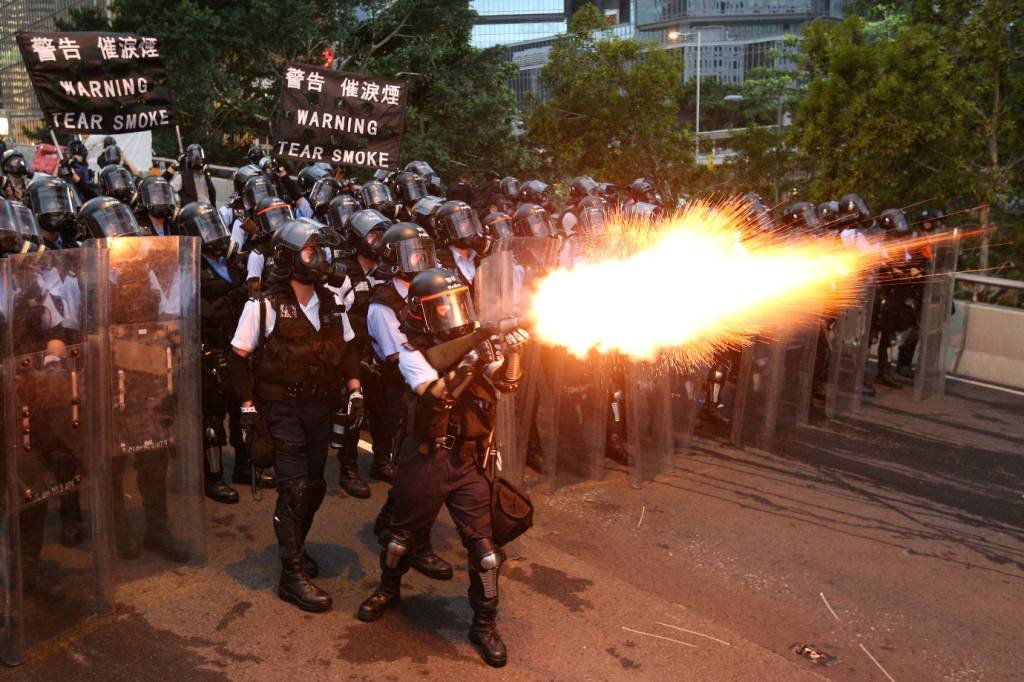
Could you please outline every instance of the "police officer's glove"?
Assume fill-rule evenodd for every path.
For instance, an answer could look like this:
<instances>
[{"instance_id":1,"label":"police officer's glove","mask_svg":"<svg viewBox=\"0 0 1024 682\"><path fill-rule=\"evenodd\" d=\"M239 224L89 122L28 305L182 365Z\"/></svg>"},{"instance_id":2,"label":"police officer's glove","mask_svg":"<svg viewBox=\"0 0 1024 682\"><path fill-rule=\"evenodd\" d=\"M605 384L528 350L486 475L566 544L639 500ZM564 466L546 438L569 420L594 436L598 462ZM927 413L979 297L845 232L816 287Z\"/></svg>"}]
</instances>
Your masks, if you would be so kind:
<instances>
[{"instance_id":1,"label":"police officer's glove","mask_svg":"<svg viewBox=\"0 0 1024 682\"><path fill-rule=\"evenodd\" d=\"M347 399L346 412L349 421L348 428L357 430L361 427L365 414L364 396L360 388L349 391Z\"/></svg>"},{"instance_id":2,"label":"police officer's glove","mask_svg":"<svg viewBox=\"0 0 1024 682\"><path fill-rule=\"evenodd\" d=\"M259 414L254 406L247 407L242 406L239 424L244 440L246 444L250 444L254 435L259 418Z\"/></svg>"},{"instance_id":3,"label":"police officer's glove","mask_svg":"<svg viewBox=\"0 0 1024 682\"><path fill-rule=\"evenodd\" d=\"M529 339L529 334L520 327L504 335L502 346L504 359L498 375L492 379L495 387L504 392L510 392L515 390L523 376L521 356L522 351Z\"/></svg>"},{"instance_id":4,"label":"police officer's glove","mask_svg":"<svg viewBox=\"0 0 1024 682\"><path fill-rule=\"evenodd\" d=\"M57 170L57 176L66 181L70 181L72 177L73 173L71 165L71 160L67 158L60 160Z\"/></svg>"}]
</instances>

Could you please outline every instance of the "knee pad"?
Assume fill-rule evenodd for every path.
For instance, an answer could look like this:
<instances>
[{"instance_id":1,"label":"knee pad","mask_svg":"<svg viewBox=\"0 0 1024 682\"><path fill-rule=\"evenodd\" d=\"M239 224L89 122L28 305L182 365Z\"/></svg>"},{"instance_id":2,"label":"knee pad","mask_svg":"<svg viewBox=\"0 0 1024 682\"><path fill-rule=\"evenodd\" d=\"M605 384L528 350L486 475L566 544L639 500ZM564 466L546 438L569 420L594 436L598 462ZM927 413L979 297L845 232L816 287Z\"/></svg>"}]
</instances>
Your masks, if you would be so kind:
<instances>
[{"instance_id":1,"label":"knee pad","mask_svg":"<svg viewBox=\"0 0 1024 682\"><path fill-rule=\"evenodd\" d=\"M415 547L415 534L411 532L399 529L393 529L385 532L382 538L384 549L384 557L383 555L384 566L389 569L394 569L398 568L404 557L408 555Z\"/></svg>"},{"instance_id":2,"label":"knee pad","mask_svg":"<svg viewBox=\"0 0 1024 682\"><path fill-rule=\"evenodd\" d=\"M492 538L482 538L474 542L470 548L469 555L469 568L471 576L475 576L476 580L471 580L471 591L475 587L472 583L479 581L479 596L483 601L480 606L485 606L484 602L496 602L498 595L498 580L499 568L504 560L504 553L494 542ZM474 598L471 592L471 600Z\"/></svg>"}]
</instances>

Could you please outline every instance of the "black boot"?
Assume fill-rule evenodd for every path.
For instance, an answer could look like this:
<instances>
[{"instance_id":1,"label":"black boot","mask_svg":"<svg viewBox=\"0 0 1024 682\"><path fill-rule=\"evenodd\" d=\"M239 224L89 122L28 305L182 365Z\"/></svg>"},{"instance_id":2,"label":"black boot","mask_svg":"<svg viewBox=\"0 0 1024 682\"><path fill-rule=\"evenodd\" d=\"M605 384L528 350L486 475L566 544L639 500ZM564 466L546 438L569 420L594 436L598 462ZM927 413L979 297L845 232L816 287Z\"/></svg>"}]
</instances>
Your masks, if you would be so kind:
<instances>
[{"instance_id":1,"label":"black boot","mask_svg":"<svg viewBox=\"0 0 1024 682\"><path fill-rule=\"evenodd\" d=\"M339 468L339 485L343 491L354 498L365 499L371 497L371 490L367 483L358 476L358 453L355 447L349 448L346 442L346 447L340 448L338 452Z\"/></svg>"},{"instance_id":2,"label":"black boot","mask_svg":"<svg viewBox=\"0 0 1024 682\"><path fill-rule=\"evenodd\" d=\"M372 479L384 481L392 484L396 473L396 467L392 462L390 452L379 456L376 452L373 458L373 462L369 471L369 475Z\"/></svg>"},{"instance_id":3,"label":"black boot","mask_svg":"<svg viewBox=\"0 0 1024 682\"><path fill-rule=\"evenodd\" d=\"M74 492L61 498L59 507L61 523L61 544L66 547L75 547L82 544L84 537L79 492Z\"/></svg>"},{"instance_id":4,"label":"black boot","mask_svg":"<svg viewBox=\"0 0 1024 682\"><path fill-rule=\"evenodd\" d=\"M496 621L498 602L498 568L481 571L471 550L470 555L470 577L469 600L474 612L473 620L469 633L469 639L485 662L492 667L503 667L507 662L507 649L498 632Z\"/></svg>"},{"instance_id":5,"label":"black boot","mask_svg":"<svg viewBox=\"0 0 1024 682\"><path fill-rule=\"evenodd\" d=\"M177 563L186 563L190 557L190 551L186 544L174 537L167 527L165 518L152 519L147 517L146 530L142 544L144 549L151 551L157 551L165 560Z\"/></svg>"},{"instance_id":6,"label":"black boot","mask_svg":"<svg viewBox=\"0 0 1024 682\"><path fill-rule=\"evenodd\" d=\"M317 498L322 501L324 485L322 481L316 482L306 479L285 481L278 485L278 498L274 513L274 530L278 540L282 566L282 571L278 587L278 594L281 599L293 603L303 610L313 612L321 612L330 609L332 602L331 596L312 583L303 562L303 543L318 505Z\"/></svg>"},{"instance_id":7,"label":"black boot","mask_svg":"<svg viewBox=\"0 0 1024 682\"><path fill-rule=\"evenodd\" d=\"M326 483L322 480L312 480L310 483L311 490L308 510L304 512L302 539L303 547L305 547L306 539L312 523L313 518L320 507L324 498L326 491ZM315 578L319 575L319 566L316 560L303 548L302 555L302 563L308 577Z\"/></svg>"},{"instance_id":8,"label":"black boot","mask_svg":"<svg viewBox=\"0 0 1024 682\"><path fill-rule=\"evenodd\" d=\"M410 553L410 567L432 579L442 581L452 580L453 576L453 568L450 563L444 560L434 553L431 542L429 529L418 536L418 547Z\"/></svg>"},{"instance_id":9,"label":"black boot","mask_svg":"<svg viewBox=\"0 0 1024 682\"><path fill-rule=\"evenodd\" d=\"M239 502L239 494L224 482L221 460L222 455L220 446L207 446L204 453L204 492L207 497L217 502L225 504L235 504Z\"/></svg>"},{"instance_id":10,"label":"black boot","mask_svg":"<svg viewBox=\"0 0 1024 682\"><path fill-rule=\"evenodd\" d=\"M387 551L382 551L380 555L381 575L381 581L376 591L361 603L357 615L358 619L364 622L372 622L380 618L387 607L400 605L401 601L400 589L402 576L408 569L407 560L403 557L395 568L388 568L387 563Z\"/></svg>"}]
</instances>

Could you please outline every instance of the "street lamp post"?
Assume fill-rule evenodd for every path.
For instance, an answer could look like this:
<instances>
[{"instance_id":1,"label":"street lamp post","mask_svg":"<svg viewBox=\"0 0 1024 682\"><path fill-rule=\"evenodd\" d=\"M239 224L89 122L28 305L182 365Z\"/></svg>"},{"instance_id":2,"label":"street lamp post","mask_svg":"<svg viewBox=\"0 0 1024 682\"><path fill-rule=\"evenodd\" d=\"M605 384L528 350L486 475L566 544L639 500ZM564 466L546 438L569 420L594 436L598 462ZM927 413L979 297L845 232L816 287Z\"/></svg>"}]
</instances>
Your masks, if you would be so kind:
<instances>
[{"instance_id":1,"label":"street lamp post","mask_svg":"<svg viewBox=\"0 0 1024 682\"><path fill-rule=\"evenodd\" d=\"M698 30L682 33L676 30L672 30L668 32L667 36L671 41L675 41L682 37L684 37L696 35L696 65L695 69L696 85L695 133L695 158L699 157L700 152L699 143L700 126L699 121L701 93L701 32Z\"/></svg>"}]
</instances>

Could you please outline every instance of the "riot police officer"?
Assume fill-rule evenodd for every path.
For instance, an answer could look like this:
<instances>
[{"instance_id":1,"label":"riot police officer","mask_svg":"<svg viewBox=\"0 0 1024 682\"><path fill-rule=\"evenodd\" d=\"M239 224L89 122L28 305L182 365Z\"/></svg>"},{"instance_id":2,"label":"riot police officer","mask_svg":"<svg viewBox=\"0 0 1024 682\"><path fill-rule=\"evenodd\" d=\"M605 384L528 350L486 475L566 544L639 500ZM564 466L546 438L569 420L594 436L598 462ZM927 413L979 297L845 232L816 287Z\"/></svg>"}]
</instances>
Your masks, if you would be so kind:
<instances>
[{"instance_id":1,"label":"riot police officer","mask_svg":"<svg viewBox=\"0 0 1024 682\"><path fill-rule=\"evenodd\" d=\"M916 324L920 303L921 288L909 284L921 272L914 264L910 255L901 242L910 235L910 229L904 213L901 209L888 209L879 214L877 221L886 241L885 260L879 270L879 286L881 296L878 302L879 311L875 319L875 328L878 333L877 366L875 381L884 386L899 389L903 384L893 375L890 363L890 349L899 333L906 331Z\"/></svg>"},{"instance_id":2,"label":"riot police officer","mask_svg":"<svg viewBox=\"0 0 1024 682\"><path fill-rule=\"evenodd\" d=\"M217 211L211 205L194 202L182 208L175 219L177 232L182 235L199 238L201 245L200 280L202 364L202 397L204 465L204 493L212 500L227 504L238 503L239 494L224 482L221 450L229 442L224 427L225 417L229 417L232 430L240 429L238 401L233 398L227 378L227 361L231 337L245 298L240 276L228 265L226 257L230 242L230 236Z\"/></svg>"},{"instance_id":3,"label":"riot police officer","mask_svg":"<svg viewBox=\"0 0 1024 682\"><path fill-rule=\"evenodd\" d=\"M398 204L390 188L384 183L378 180L370 180L362 186L361 194L362 196L362 203L366 208L376 210L393 221L398 216Z\"/></svg>"},{"instance_id":4,"label":"riot police officer","mask_svg":"<svg viewBox=\"0 0 1024 682\"><path fill-rule=\"evenodd\" d=\"M434 346L477 331L469 290L455 274L438 268L417 275L410 286L407 326L410 336L400 350L399 365L402 376L416 396L410 425L400 447L392 517L382 537L380 587L359 606L358 619L369 622L378 619L386 608L399 604L401 581L425 529L429 529L443 505L447 506L469 554L469 599L474 615L468 637L488 664L499 668L507 662L507 653L497 629L498 573L505 554L494 542L490 518L490 488L482 470L483 459L489 449L495 422L497 391L513 392L521 378L519 357L528 335L518 330L509 334L500 345L483 335L475 347L449 367L434 368L422 353Z\"/></svg>"},{"instance_id":5,"label":"riot police officer","mask_svg":"<svg viewBox=\"0 0 1024 682\"><path fill-rule=\"evenodd\" d=\"M428 195L425 181L418 175L410 171L403 171L396 174L393 181L402 202L402 210L399 217L405 220L411 220L413 208L418 201Z\"/></svg>"},{"instance_id":6,"label":"riot police officer","mask_svg":"<svg viewBox=\"0 0 1024 682\"><path fill-rule=\"evenodd\" d=\"M110 164L102 168L99 173L98 180L100 195L112 197L126 204L131 203L135 190L135 179L125 167L119 164Z\"/></svg>"},{"instance_id":7,"label":"riot police officer","mask_svg":"<svg viewBox=\"0 0 1024 682\"><path fill-rule=\"evenodd\" d=\"M273 518L282 566L278 596L306 611L320 612L331 608L332 597L311 582L319 567L305 549L305 541L326 490L324 473L332 424L332 412L338 407L353 419L362 403L357 351L349 342L354 337L343 308L325 285L341 286L344 280L344 267L328 263L318 224L296 218L273 234L274 262L271 274L272 282L265 295L251 298L245 305L234 336L229 366L236 395L241 399L243 423L250 439L270 438L273 445L273 461L278 483L278 496ZM255 353L252 365L247 360Z\"/></svg>"},{"instance_id":8,"label":"riot police officer","mask_svg":"<svg viewBox=\"0 0 1024 682\"><path fill-rule=\"evenodd\" d=\"M418 160L414 160L406 164L404 170L413 172L420 176L426 184L428 192L432 195L440 197L444 195L444 191L441 185L441 180L439 176L426 161Z\"/></svg>"},{"instance_id":9,"label":"riot police officer","mask_svg":"<svg viewBox=\"0 0 1024 682\"><path fill-rule=\"evenodd\" d=\"M9 200L24 201L28 183L32 176L29 171L23 155L15 149L4 150L0 164L0 195Z\"/></svg>"},{"instance_id":10,"label":"riot police officer","mask_svg":"<svg viewBox=\"0 0 1024 682\"><path fill-rule=\"evenodd\" d=\"M924 291L924 279L934 258L930 243L915 244L910 254L910 262L913 280L907 285L915 301L923 301ZM898 348L896 366L896 374L906 379L914 380L915 375L912 365L920 335L920 319L908 330ZM945 223L945 215L942 209L928 209L921 210L914 228L914 237L929 235Z\"/></svg>"},{"instance_id":11,"label":"riot police officer","mask_svg":"<svg viewBox=\"0 0 1024 682\"><path fill-rule=\"evenodd\" d=\"M465 201L450 200L443 203L436 214L437 240L443 248L438 254L438 260L442 267L458 275L471 291L477 269L481 259L486 256L490 246L490 240L486 237L476 212Z\"/></svg>"},{"instance_id":12,"label":"riot police officer","mask_svg":"<svg viewBox=\"0 0 1024 682\"><path fill-rule=\"evenodd\" d=\"M167 236L173 234L174 230L170 222L178 207L178 198L171 185L167 180L160 176L147 176L141 180L136 190L133 200L133 204L139 224L148 235L155 236Z\"/></svg>"},{"instance_id":13,"label":"riot police officer","mask_svg":"<svg viewBox=\"0 0 1024 682\"><path fill-rule=\"evenodd\" d=\"M67 155L60 163L58 173L61 177L72 184L81 201L85 201L96 196L96 191L93 182L93 172L88 165L88 153L84 142L80 139L72 139L67 146Z\"/></svg>"},{"instance_id":14,"label":"riot police officer","mask_svg":"<svg viewBox=\"0 0 1024 682\"><path fill-rule=\"evenodd\" d=\"M211 179L206 171L206 161L205 152L201 145L194 143L187 147L181 163L181 186L178 190L183 204L199 201L213 205L216 205L216 192Z\"/></svg>"},{"instance_id":15,"label":"riot police officer","mask_svg":"<svg viewBox=\"0 0 1024 682\"><path fill-rule=\"evenodd\" d=\"M28 203L36 217L44 238L44 246L49 249L68 248L76 246L81 239L76 213L79 206L77 199L68 183L57 177L40 175L33 179L26 191Z\"/></svg>"}]
</instances>

